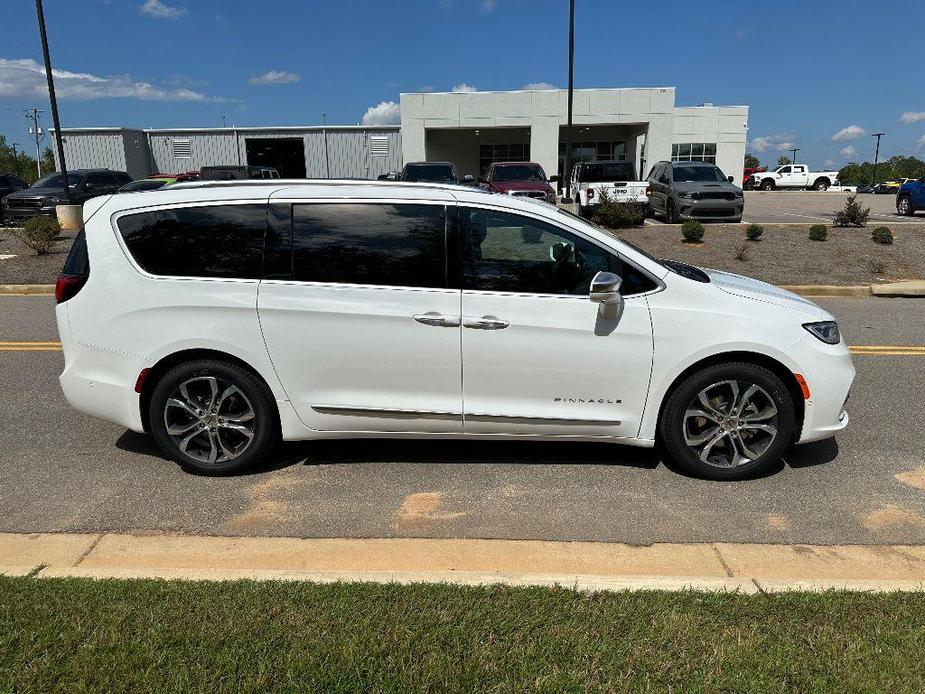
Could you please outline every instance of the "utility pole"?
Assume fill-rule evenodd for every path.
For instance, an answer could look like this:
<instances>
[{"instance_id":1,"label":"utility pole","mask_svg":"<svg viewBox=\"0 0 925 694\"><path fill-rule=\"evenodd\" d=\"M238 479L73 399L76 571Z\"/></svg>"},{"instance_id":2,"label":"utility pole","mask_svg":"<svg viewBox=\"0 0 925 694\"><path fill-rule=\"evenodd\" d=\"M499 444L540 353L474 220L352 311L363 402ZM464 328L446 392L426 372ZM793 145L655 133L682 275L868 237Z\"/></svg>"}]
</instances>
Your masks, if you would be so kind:
<instances>
[{"instance_id":1,"label":"utility pole","mask_svg":"<svg viewBox=\"0 0 925 694\"><path fill-rule=\"evenodd\" d=\"M789 150L792 154L791 164L796 164L796 152L800 151L800 148L793 148Z\"/></svg>"},{"instance_id":2,"label":"utility pole","mask_svg":"<svg viewBox=\"0 0 925 694\"><path fill-rule=\"evenodd\" d=\"M25 118L30 121L29 134L34 137L38 177L42 177L40 144L43 134L40 124L40 115L45 111L36 108L24 110Z\"/></svg>"},{"instance_id":3,"label":"utility pole","mask_svg":"<svg viewBox=\"0 0 925 694\"><path fill-rule=\"evenodd\" d=\"M873 167L873 171L872 175L871 186L876 186L876 173L879 155L879 151L880 139L885 133L881 132L870 134L877 138L875 154L875 159Z\"/></svg>"},{"instance_id":4,"label":"utility pole","mask_svg":"<svg viewBox=\"0 0 925 694\"><path fill-rule=\"evenodd\" d=\"M568 94L565 166L563 174L566 179L565 196L563 203L569 204L573 202L571 191L572 140L573 103L574 51L574 22L575 0L570 0L569 7L569 59Z\"/></svg>"},{"instance_id":5,"label":"utility pole","mask_svg":"<svg viewBox=\"0 0 925 694\"><path fill-rule=\"evenodd\" d=\"M11 146L13 151L14 163L14 172L17 177L21 176L20 175L20 168L18 158L17 147L21 147L20 143L12 143Z\"/></svg>"},{"instance_id":6,"label":"utility pole","mask_svg":"<svg viewBox=\"0 0 925 694\"><path fill-rule=\"evenodd\" d=\"M58 154L63 186L63 196L65 205L70 203L70 195L66 164L63 146L63 138L61 130L53 78L53 73L47 38L42 0L36 0L36 7L43 53L48 88Z\"/></svg>"}]
</instances>

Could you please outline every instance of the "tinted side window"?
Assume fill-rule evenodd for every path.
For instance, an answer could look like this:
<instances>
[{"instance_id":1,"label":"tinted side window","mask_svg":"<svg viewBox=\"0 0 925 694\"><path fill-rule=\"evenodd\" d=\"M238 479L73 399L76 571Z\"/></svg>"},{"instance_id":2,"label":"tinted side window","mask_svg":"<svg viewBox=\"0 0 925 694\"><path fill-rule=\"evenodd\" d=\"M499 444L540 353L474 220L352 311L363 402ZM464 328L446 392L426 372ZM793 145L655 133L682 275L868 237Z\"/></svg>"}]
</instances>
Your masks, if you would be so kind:
<instances>
[{"instance_id":1,"label":"tinted side window","mask_svg":"<svg viewBox=\"0 0 925 694\"><path fill-rule=\"evenodd\" d=\"M458 225L461 251L462 289L561 295L588 295L592 278L600 271L614 272L623 278L623 293L629 295L653 289L655 285L649 278L607 250L553 225L515 214L474 208L460 208Z\"/></svg>"},{"instance_id":2,"label":"tinted side window","mask_svg":"<svg viewBox=\"0 0 925 694\"><path fill-rule=\"evenodd\" d=\"M295 281L307 281L396 286L441 288L446 286L445 267L445 209L443 205L354 203L335 204L317 203L294 205L293 210L293 272Z\"/></svg>"},{"instance_id":3,"label":"tinted side window","mask_svg":"<svg viewBox=\"0 0 925 694\"><path fill-rule=\"evenodd\" d=\"M141 267L150 274L189 277L211 277L253 279L260 277L266 220L266 205L221 205L160 210L123 216L118 222L119 229L130 252Z\"/></svg>"}]
</instances>

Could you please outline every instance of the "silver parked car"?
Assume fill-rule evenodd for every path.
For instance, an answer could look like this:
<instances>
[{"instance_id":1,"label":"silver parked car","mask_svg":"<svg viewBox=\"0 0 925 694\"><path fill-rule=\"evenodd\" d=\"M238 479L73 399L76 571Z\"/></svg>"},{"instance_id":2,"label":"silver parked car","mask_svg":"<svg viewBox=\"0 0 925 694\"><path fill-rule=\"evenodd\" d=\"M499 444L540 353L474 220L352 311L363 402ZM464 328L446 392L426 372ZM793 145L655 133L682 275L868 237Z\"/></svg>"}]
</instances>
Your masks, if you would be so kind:
<instances>
[{"instance_id":1,"label":"silver parked car","mask_svg":"<svg viewBox=\"0 0 925 694\"><path fill-rule=\"evenodd\" d=\"M737 223L741 221L744 207L744 195L742 189L735 185L732 176L726 177L714 163L691 161L662 161L654 165L647 179L650 187L649 201L651 213L655 216L662 215L669 224L691 219L713 220Z\"/></svg>"}]
</instances>

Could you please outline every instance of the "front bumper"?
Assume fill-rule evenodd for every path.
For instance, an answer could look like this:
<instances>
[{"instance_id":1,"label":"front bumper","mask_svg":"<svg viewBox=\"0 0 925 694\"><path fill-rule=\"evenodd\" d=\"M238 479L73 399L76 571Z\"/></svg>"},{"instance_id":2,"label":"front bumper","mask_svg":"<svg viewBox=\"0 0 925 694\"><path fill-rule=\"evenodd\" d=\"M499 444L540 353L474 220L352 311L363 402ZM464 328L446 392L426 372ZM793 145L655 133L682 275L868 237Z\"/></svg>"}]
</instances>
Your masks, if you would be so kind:
<instances>
[{"instance_id":1,"label":"front bumper","mask_svg":"<svg viewBox=\"0 0 925 694\"><path fill-rule=\"evenodd\" d=\"M849 417L846 407L848 397L856 372L847 346L843 341L837 345L828 345L808 334L791 350L790 355L799 365L810 392L810 398L804 401L804 421L797 443L806 443L832 437L848 425Z\"/></svg>"},{"instance_id":2,"label":"front bumper","mask_svg":"<svg viewBox=\"0 0 925 694\"><path fill-rule=\"evenodd\" d=\"M56 216L56 205L37 207L14 207L4 204L0 213L0 218L10 221L23 220L38 216Z\"/></svg>"},{"instance_id":3,"label":"front bumper","mask_svg":"<svg viewBox=\"0 0 925 694\"><path fill-rule=\"evenodd\" d=\"M679 217L683 220L708 220L727 221L738 220L742 217L744 209L744 198L737 198L733 200L693 199L678 197L677 206Z\"/></svg>"}]
</instances>

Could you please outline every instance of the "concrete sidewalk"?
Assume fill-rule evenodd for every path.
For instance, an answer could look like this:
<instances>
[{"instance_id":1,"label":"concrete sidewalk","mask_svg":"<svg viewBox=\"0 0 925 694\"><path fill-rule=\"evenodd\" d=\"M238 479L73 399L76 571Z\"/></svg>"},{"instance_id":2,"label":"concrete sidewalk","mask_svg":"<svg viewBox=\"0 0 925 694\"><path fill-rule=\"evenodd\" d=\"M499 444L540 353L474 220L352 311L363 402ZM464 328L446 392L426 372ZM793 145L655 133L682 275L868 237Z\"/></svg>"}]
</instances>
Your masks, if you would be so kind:
<instances>
[{"instance_id":1,"label":"concrete sidewalk","mask_svg":"<svg viewBox=\"0 0 925 694\"><path fill-rule=\"evenodd\" d=\"M746 593L837 588L860 590L925 590L925 547L893 545L869 546L823 546L735 544L659 544L644 546L605 543L502 540L241 538L164 535L78 534L7 534L0 534L0 574L44 577L153 578L200 580L226 580L230 579L399 582L443 582L455 584L559 585L588 590L659 589L739 590Z\"/></svg>"}]
</instances>

